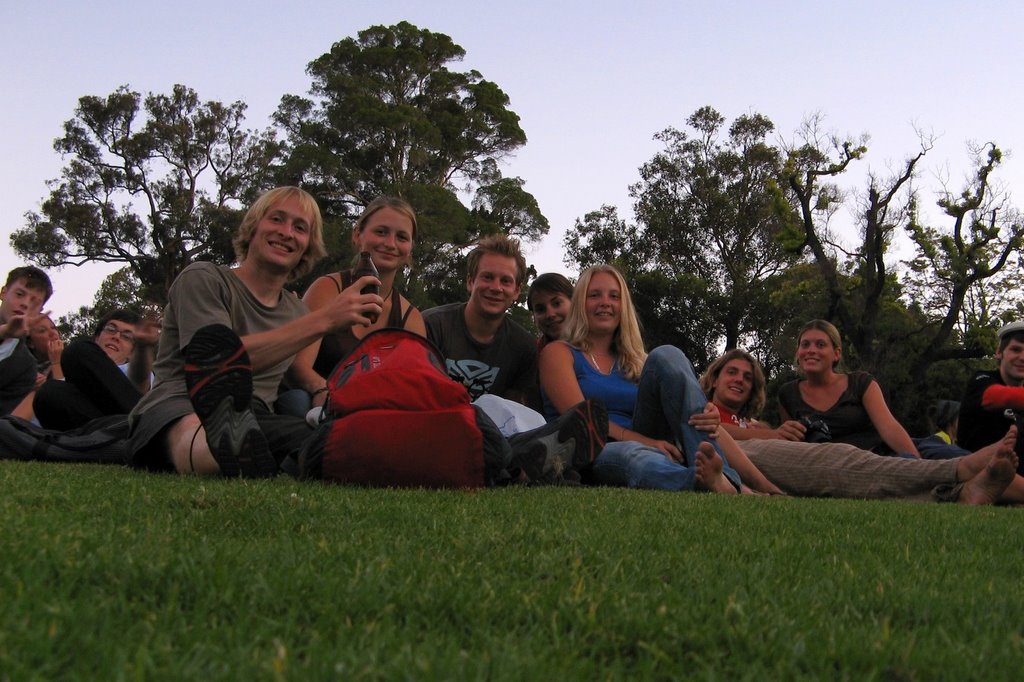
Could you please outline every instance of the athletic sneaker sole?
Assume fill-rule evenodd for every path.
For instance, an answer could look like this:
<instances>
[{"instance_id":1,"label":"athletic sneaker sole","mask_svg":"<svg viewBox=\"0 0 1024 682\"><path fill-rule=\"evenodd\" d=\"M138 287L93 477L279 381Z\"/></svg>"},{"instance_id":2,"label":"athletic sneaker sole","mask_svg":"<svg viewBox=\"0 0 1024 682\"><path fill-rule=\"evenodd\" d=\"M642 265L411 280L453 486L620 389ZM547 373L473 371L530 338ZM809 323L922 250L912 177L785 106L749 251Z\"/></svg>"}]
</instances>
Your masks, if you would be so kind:
<instances>
[{"instance_id":1,"label":"athletic sneaker sole","mask_svg":"<svg viewBox=\"0 0 1024 682\"><path fill-rule=\"evenodd\" d=\"M522 435L530 439L520 444L521 454L519 462L533 483L552 484L567 482L579 482L581 473L589 468L606 443L608 424L607 413L601 400L587 400L576 405L548 426Z\"/></svg>"},{"instance_id":2,"label":"athletic sneaker sole","mask_svg":"<svg viewBox=\"0 0 1024 682\"><path fill-rule=\"evenodd\" d=\"M197 331L183 352L186 360L185 374L190 400L205 429L209 449L225 477L269 477L277 474L279 467L271 454L266 440L251 409L252 393L252 369L251 362L238 336L229 328L223 325L210 325Z\"/></svg>"},{"instance_id":3,"label":"athletic sneaker sole","mask_svg":"<svg viewBox=\"0 0 1024 682\"><path fill-rule=\"evenodd\" d=\"M607 411L600 400L593 399L584 401L571 408L570 412L575 415L575 418L567 419L559 431L559 441L573 440L575 444L571 462L568 467L577 472L583 471L590 467L607 443L608 425Z\"/></svg>"}]
</instances>

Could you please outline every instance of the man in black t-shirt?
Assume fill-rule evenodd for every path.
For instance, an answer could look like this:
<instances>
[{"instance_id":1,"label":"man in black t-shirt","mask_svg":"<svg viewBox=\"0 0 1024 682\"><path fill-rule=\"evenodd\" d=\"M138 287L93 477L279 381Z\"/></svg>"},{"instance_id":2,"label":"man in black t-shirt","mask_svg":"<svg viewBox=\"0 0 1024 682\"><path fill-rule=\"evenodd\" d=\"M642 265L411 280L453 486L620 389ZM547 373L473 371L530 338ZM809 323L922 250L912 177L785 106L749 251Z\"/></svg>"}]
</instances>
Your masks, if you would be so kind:
<instances>
[{"instance_id":1,"label":"man in black t-shirt","mask_svg":"<svg viewBox=\"0 0 1024 682\"><path fill-rule=\"evenodd\" d=\"M508 316L507 312L518 299L526 276L526 264L520 250L519 242L504 235L496 235L482 239L468 257L467 289L470 297L467 302L444 305L422 312L428 337L440 350L445 358L448 374L454 380L464 384L474 400L487 392L540 410L536 343L532 335Z\"/></svg>"},{"instance_id":2,"label":"man in black t-shirt","mask_svg":"<svg viewBox=\"0 0 1024 682\"><path fill-rule=\"evenodd\" d=\"M1001 438L1015 421L1019 427L1016 448L1018 455L1024 454L1024 351L1024 321L1017 321L1006 325L999 330L999 343L996 355L999 365L996 370L977 372L968 383L961 404L957 438L957 444L972 451ZM1024 464L1017 470L1024 474Z\"/></svg>"}]
</instances>

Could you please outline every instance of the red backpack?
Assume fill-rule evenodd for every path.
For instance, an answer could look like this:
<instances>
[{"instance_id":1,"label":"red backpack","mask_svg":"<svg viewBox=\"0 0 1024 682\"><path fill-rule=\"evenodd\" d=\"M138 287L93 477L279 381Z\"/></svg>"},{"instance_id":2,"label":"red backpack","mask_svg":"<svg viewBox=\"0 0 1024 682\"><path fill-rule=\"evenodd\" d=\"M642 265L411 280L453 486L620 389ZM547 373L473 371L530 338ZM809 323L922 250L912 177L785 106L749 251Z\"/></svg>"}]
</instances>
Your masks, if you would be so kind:
<instances>
[{"instance_id":1,"label":"red backpack","mask_svg":"<svg viewBox=\"0 0 1024 682\"><path fill-rule=\"evenodd\" d=\"M299 462L301 478L320 478L333 482L395 487L481 487L485 485L484 443L467 389L447 376L442 355L426 338L404 329L386 328L369 333L332 372L327 381L329 396L324 408L325 421L303 448Z\"/></svg>"}]
</instances>

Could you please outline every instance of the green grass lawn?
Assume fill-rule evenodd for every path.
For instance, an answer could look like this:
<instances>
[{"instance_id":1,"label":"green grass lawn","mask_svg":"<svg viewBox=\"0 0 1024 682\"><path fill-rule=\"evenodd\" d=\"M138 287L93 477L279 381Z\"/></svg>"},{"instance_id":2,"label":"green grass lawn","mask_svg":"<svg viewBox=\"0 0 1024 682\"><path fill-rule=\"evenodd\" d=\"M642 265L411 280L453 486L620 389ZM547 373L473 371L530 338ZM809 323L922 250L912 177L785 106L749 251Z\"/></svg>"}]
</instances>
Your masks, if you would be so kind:
<instances>
[{"instance_id":1,"label":"green grass lawn","mask_svg":"<svg viewBox=\"0 0 1024 682\"><path fill-rule=\"evenodd\" d=\"M112 467L0 462L0 679L671 679L1021 679L1024 664L1023 509L885 502L727 497L608 489L518 488L473 492L368 490L278 480L247 482L155 475Z\"/></svg>"}]
</instances>

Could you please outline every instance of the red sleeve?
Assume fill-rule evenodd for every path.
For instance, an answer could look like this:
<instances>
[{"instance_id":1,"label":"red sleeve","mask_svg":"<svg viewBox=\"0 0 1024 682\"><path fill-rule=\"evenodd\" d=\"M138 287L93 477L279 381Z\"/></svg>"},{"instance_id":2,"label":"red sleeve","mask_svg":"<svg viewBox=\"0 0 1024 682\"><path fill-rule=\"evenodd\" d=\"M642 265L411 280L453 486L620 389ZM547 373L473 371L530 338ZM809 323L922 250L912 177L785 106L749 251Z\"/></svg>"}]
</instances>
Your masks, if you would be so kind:
<instances>
[{"instance_id":1,"label":"red sleeve","mask_svg":"<svg viewBox=\"0 0 1024 682\"><path fill-rule=\"evenodd\" d=\"M1024 410L1024 387L1015 387L1003 385L992 385L984 390L981 401L982 407L987 410L993 410L1007 408L1018 410Z\"/></svg>"}]
</instances>

